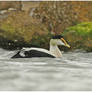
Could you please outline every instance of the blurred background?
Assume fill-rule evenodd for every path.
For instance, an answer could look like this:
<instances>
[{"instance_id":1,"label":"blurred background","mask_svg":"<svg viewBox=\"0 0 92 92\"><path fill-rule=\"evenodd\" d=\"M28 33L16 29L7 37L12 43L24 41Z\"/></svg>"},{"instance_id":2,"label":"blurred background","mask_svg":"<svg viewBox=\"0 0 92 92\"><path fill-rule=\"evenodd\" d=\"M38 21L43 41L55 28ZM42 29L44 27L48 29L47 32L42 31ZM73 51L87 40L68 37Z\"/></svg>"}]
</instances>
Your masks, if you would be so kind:
<instances>
[{"instance_id":1,"label":"blurred background","mask_svg":"<svg viewBox=\"0 0 92 92\"><path fill-rule=\"evenodd\" d=\"M49 43L49 39L50 41L52 34L50 33L54 32L54 34L62 34L67 41L68 41L71 46L71 49L67 49L62 47L65 51L78 49L82 49L88 52L92 51L92 9L92 1L50 1L43 1L45 2L37 1L34 2L30 1L0 1L0 47L4 48L5 49L12 50L19 49L23 47L32 47L32 46L45 48L48 49Z\"/></svg>"}]
</instances>

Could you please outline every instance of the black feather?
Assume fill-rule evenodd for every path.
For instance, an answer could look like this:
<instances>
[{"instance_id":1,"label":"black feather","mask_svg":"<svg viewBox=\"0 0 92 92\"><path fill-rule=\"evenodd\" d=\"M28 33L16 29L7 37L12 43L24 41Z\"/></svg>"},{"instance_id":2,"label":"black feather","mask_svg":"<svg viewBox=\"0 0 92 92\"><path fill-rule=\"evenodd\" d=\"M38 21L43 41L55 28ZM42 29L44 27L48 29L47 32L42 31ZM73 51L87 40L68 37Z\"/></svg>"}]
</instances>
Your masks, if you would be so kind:
<instances>
[{"instance_id":1,"label":"black feather","mask_svg":"<svg viewBox=\"0 0 92 92\"><path fill-rule=\"evenodd\" d=\"M54 58L56 57L47 53L35 50L28 50L30 51L26 51L24 52L25 56L26 57L21 56L20 53L22 51L18 51L12 58L27 58L40 57L47 57Z\"/></svg>"},{"instance_id":2,"label":"black feather","mask_svg":"<svg viewBox=\"0 0 92 92\"><path fill-rule=\"evenodd\" d=\"M51 37L53 38L51 39L60 39L64 37L61 35L56 35Z\"/></svg>"}]
</instances>

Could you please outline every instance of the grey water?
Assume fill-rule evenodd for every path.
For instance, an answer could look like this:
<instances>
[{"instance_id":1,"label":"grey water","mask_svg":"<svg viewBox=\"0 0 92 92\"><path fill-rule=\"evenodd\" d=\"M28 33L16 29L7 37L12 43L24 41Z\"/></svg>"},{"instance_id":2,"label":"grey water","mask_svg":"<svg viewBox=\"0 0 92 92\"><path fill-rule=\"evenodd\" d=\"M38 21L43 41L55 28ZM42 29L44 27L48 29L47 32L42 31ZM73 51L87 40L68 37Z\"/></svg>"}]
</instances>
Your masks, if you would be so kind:
<instances>
[{"instance_id":1,"label":"grey water","mask_svg":"<svg viewBox=\"0 0 92 92\"><path fill-rule=\"evenodd\" d=\"M8 51L1 49L0 50L0 91L27 91L25 90L30 91L92 91L92 53L88 53L81 51L81 52L79 51L63 53L63 57L61 58L39 58L17 59L13 59L9 58L14 54L14 51Z\"/></svg>"}]
</instances>

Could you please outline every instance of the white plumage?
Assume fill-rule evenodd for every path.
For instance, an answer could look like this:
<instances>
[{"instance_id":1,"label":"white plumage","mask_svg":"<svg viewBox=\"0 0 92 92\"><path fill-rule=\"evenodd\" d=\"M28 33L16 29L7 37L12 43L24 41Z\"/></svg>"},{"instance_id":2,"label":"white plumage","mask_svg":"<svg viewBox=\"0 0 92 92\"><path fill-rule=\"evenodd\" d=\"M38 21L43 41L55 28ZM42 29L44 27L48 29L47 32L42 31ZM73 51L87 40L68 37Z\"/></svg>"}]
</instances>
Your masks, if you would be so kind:
<instances>
[{"instance_id":1,"label":"white plumage","mask_svg":"<svg viewBox=\"0 0 92 92\"><path fill-rule=\"evenodd\" d=\"M55 58L53 57L59 58L57 57L62 57L62 54L59 48L58 49L58 45L63 45L70 48L70 47L67 43L62 36L58 35L60 36L54 36L50 41L50 49L48 50L40 48L23 48L16 54L11 58L26 58L39 57L52 57Z\"/></svg>"}]
</instances>

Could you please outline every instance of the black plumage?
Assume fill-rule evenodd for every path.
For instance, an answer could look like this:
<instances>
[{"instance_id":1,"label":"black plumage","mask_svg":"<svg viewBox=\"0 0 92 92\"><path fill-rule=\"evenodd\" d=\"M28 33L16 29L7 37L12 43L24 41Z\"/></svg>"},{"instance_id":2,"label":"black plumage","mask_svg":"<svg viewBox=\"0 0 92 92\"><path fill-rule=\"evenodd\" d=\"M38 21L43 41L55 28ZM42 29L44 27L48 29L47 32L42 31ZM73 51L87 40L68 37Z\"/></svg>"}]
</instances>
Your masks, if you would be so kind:
<instances>
[{"instance_id":1,"label":"black plumage","mask_svg":"<svg viewBox=\"0 0 92 92\"><path fill-rule=\"evenodd\" d=\"M61 35L56 35L51 37L53 38L51 39L60 39L64 37Z\"/></svg>"},{"instance_id":2,"label":"black plumage","mask_svg":"<svg viewBox=\"0 0 92 92\"><path fill-rule=\"evenodd\" d=\"M39 57L45 57L56 58L54 56L47 53L35 50L32 50L28 51L24 51L24 53L22 53L26 56L22 56L21 53L20 55L21 51L18 51L17 54L12 57L13 58L26 58Z\"/></svg>"}]
</instances>

